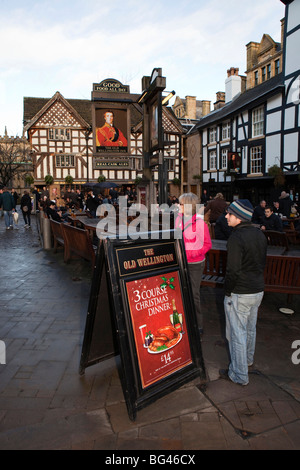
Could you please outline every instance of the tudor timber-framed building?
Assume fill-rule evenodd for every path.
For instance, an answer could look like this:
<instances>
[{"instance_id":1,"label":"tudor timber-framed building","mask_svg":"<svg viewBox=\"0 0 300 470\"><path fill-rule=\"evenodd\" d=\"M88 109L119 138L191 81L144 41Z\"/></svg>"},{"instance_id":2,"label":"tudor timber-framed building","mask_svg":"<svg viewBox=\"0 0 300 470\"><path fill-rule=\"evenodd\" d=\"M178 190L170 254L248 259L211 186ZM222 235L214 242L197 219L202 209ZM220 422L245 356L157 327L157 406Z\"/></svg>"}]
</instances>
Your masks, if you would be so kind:
<instances>
[{"instance_id":1,"label":"tudor timber-framed building","mask_svg":"<svg viewBox=\"0 0 300 470\"><path fill-rule=\"evenodd\" d=\"M32 148L33 156L35 186L45 186L45 175L51 175L54 179L54 184L65 185L65 179L68 175L72 176L74 185L80 185L89 182L96 182L101 174L109 181L125 186L135 184L137 178L143 176L143 136L142 108L137 102L139 95L130 94L128 90L124 101L128 102L130 121L128 125L128 152L124 155L119 153L112 148L109 153L97 151L95 145L95 121L93 100L66 99L57 91L52 98L42 98L24 97L24 126L23 135L27 137ZM171 108L163 106L163 120L164 140L171 145L165 145L164 158L167 163L167 180L170 193L176 195L179 190L178 186L173 185L173 180L181 178L181 167L182 137L184 130ZM111 93L104 101L107 108L116 106ZM158 171L154 168L153 175L154 183L158 183ZM122 85L115 80L110 79L111 83Z\"/></svg>"},{"instance_id":2,"label":"tudor timber-framed building","mask_svg":"<svg viewBox=\"0 0 300 470\"><path fill-rule=\"evenodd\" d=\"M271 50L275 52L274 61L281 57L282 61L281 72L271 76L243 91L235 87L239 79L237 72L232 74L230 69L225 84L229 85L230 99L225 99L225 105L201 119L188 134L187 138L195 152L199 146L198 157L201 163L202 188L207 190L211 196L221 191L229 202L235 197L247 198L255 205L262 199L273 202L282 189L289 191L292 197L299 202L300 176L300 61L298 49L300 38L300 0L282 1L286 7L281 49L267 35L263 36L260 51L265 52L267 42ZM282 169L286 181L285 187L274 189L274 178L268 174L268 169L275 165ZM257 70L265 66L265 58L257 62Z\"/></svg>"}]
</instances>

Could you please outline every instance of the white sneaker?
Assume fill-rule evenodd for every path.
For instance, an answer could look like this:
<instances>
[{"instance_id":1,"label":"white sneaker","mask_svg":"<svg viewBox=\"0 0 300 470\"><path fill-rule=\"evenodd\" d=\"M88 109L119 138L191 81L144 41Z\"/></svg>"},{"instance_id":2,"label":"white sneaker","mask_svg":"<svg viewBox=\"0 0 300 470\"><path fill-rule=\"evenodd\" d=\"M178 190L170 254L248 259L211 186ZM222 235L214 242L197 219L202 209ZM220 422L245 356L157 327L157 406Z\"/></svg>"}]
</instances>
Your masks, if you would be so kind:
<instances>
[{"instance_id":1,"label":"white sneaker","mask_svg":"<svg viewBox=\"0 0 300 470\"><path fill-rule=\"evenodd\" d=\"M10 230L10 227L6 227L6 230Z\"/></svg>"},{"instance_id":2,"label":"white sneaker","mask_svg":"<svg viewBox=\"0 0 300 470\"><path fill-rule=\"evenodd\" d=\"M27 228L28 226L28 224L26 224L25 223L24 228Z\"/></svg>"}]
</instances>

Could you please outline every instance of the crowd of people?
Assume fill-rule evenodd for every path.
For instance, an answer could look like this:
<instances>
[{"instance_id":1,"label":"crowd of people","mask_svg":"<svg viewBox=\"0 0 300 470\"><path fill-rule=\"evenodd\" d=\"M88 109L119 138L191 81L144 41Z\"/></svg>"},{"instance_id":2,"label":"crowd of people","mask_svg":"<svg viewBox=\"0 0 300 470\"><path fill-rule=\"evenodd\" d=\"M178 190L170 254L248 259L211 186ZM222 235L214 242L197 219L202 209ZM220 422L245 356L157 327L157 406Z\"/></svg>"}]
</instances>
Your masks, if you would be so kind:
<instances>
[{"instance_id":1,"label":"crowd of people","mask_svg":"<svg viewBox=\"0 0 300 470\"><path fill-rule=\"evenodd\" d=\"M0 205L1 217L3 214L5 220L6 230L17 229L18 231L19 227L18 223L19 221L19 215L17 211L17 203L19 198L18 194L13 187L10 191L7 187L2 187L0 190ZM24 222L24 228L31 228L31 220L32 204L29 192L25 190L20 200L20 207Z\"/></svg>"},{"instance_id":2,"label":"crowd of people","mask_svg":"<svg viewBox=\"0 0 300 470\"><path fill-rule=\"evenodd\" d=\"M66 222L70 211L80 210L84 210L92 217L96 217L97 208L103 204L107 204L118 205L119 196L123 196L128 200L128 206L137 201L137 195L135 187L127 186L125 190L118 188L111 187L108 191L95 194L92 189L88 188L86 190L74 189L68 189L63 192L60 197L50 195L48 187L45 186L41 189L34 187L31 195L29 191L25 190L22 195L19 195L14 188L10 189L6 187L0 188L0 206L1 216L5 217L6 230L19 229L19 216L17 208L18 200L20 205L20 209L24 222L24 228L31 228L31 215L32 211L39 212L41 209L48 217L60 222Z\"/></svg>"},{"instance_id":3,"label":"crowd of people","mask_svg":"<svg viewBox=\"0 0 300 470\"><path fill-rule=\"evenodd\" d=\"M252 223L260 227L261 230L266 231L272 230L273 231L283 232L288 223L285 219L288 219L292 217L299 218L299 208L297 203L292 201L289 194L284 191L282 191L278 200L268 204L265 200L261 200L258 205L254 207L253 214L251 219ZM229 204L225 199L222 193L217 193L213 199L209 199L206 193L201 200L205 205L204 213L210 224L214 224L215 239L227 240L231 234L232 230L226 218L227 208ZM295 225L296 230L300 231L300 225L298 220Z\"/></svg>"},{"instance_id":4,"label":"crowd of people","mask_svg":"<svg viewBox=\"0 0 300 470\"><path fill-rule=\"evenodd\" d=\"M20 208L25 223L24 228L31 228L31 213L34 209L36 212L43 211L48 217L60 222L65 222L70 212L77 210L84 210L92 217L96 217L97 208L102 204L107 204L118 205L119 196L124 196L128 201L128 205L136 202L137 196L135 189L129 186L124 190L112 187L108 190L107 194L102 193L94 194L93 190L89 188L85 190L76 189L68 189L63 192L60 197L50 195L48 188L44 186L42 189L35 187L32 191L32 197L28 191L25 190L20 200ZM9 190L3 187L0 191L0 195L3 194L0 199L1 204L0 207L5 217L6 225L6 229L19 228L15 222L17 211L17 203L19 196L14 189Z\"/></svg>"},{"instance_id":5,"label":"crowd of people","mask_svg":"<svg viewBox=\"0 0 300 470\"><path fill-rule=\"evenodd\" d=\"M220 370L220 377L240 385L247 385L249 381L248 370L253 363L256 339L256 326L258 310L264 296L264 273L267 251L267 240L263 232L265 230L275 230L282 231L286 218L298 215L298 207L284 190L278 200L269 205L264 199L254 208L248 199L236 199L230 203L226 201L222 193L218 193L213 199L204 194L202 201L204 205L204 211L200 214L198 197L192 193L184 193L178 198L170 198L169 204L179 207L174 228L182 231L198 326L201 334L203 334L203 317L200 301L200 286L205 264L206 253L213 247L208 224L215 223L215 237L227 240L227 261L224 288L224 307L226 323L226 336L229 347L230 361L228 370ZM136 196L129 187L121 194L112 187L107 195L100 194L96 196L90 188L84 193L78 189L66 191L63 196L63 207L56 198L51 200L47 188L40 191L34 188L36 211L43 210L49 218L64 222L72 209L85 209L94 218L100 204L118 204L119 195L128 197L128 205L135 200ZM4 188L0 190L0 206L3 210L7 229L13 228L18 196L15 191ZM32 202L29 192L25 191L21 198L20 206L26 227L30 227L31 220Z\"/></svg>"},{"instance_id":6,"label":"crowd of people","mask_svg":"<svg viewBox=\"0 0 300 470\"><path fill-rule=\"evenodd\" d=\"M137 197L136 191L129 186L124 191L119 188L111 187L106 193L102 192L95 195L93 189L89 188L85 190L75 189L70 189L64 192L61 199L58 198L50 199L48 194L41 193L39 201L39 206L47 215L55 220L61 221L65 221L70 211L81 210L85 210L92 218L96 217L98 207L103 204L110 204L114 206L117 206L119 202L119 197L122 196L126 198L128 202L128 206L136 201Z\"/></svg>"}]
</instances>

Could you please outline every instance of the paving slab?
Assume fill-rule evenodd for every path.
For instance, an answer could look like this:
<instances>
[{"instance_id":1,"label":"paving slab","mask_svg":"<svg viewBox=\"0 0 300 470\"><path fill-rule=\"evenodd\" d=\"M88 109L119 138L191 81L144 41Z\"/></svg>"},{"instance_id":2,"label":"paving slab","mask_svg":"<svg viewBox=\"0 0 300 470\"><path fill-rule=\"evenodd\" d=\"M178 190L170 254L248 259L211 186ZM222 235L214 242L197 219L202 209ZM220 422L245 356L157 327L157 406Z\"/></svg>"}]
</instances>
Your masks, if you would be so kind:
<instances>
[{"instance_id":1,"label":"paving slab","mask_svg":"<svg viewBox=\"0 0 300 470\"><path fill-rule=\"evenodd\" d=\"M100 450L120 452L131 450L158 451L219 450L300 449L300 366L291 361L293 341L300 340L300 300L294 296L292 303L295 314L287 317L279 312L279 307L286 306L286 295L266 294L259 312L255 361L248 387L241 387L219 378L219 369L228 366L228 351L225 336L225 321L222 289L201 288L201 302L204 315L204 334L202 338L202 349L208 380L204 387L195 380L138 411L135 423L129 419L118 372L119 360L115 357L87 368L81 377L78 371L91 286L91 271L89 263L79 259L64 264L62 250L55 254L42 248L35 216L33 216L33 229L29 231L20 226L20 231L5 231L4 220L0 218L1 266L5 266L5 276L0 278L0 339L6 342L7 364L0 364L0 449L25 449Z\"/></svg>"}]
</instances>

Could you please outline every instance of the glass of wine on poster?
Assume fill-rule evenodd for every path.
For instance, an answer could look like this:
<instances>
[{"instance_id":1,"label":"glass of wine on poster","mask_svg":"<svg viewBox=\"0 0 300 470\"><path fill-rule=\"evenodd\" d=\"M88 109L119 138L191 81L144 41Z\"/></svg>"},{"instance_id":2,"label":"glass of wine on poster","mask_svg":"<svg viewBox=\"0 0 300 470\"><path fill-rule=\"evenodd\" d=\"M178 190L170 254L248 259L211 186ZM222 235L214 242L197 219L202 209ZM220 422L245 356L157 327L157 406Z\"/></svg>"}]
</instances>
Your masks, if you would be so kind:
<instances>
[{"instance_id":1,"label":"glass of wine on poster","mask_svg":"<svg viewBox=\"0 0 300 470\"><path fill-rule=\"evenodd\" d=\"M165 274L159 274L126 282L126 287L137 355L143 389L144 389L185 367L192 363L192 358L188 334L186 334L186 322L179 275L179 271L172 271Z\"/></svg>"}]
</instances>

